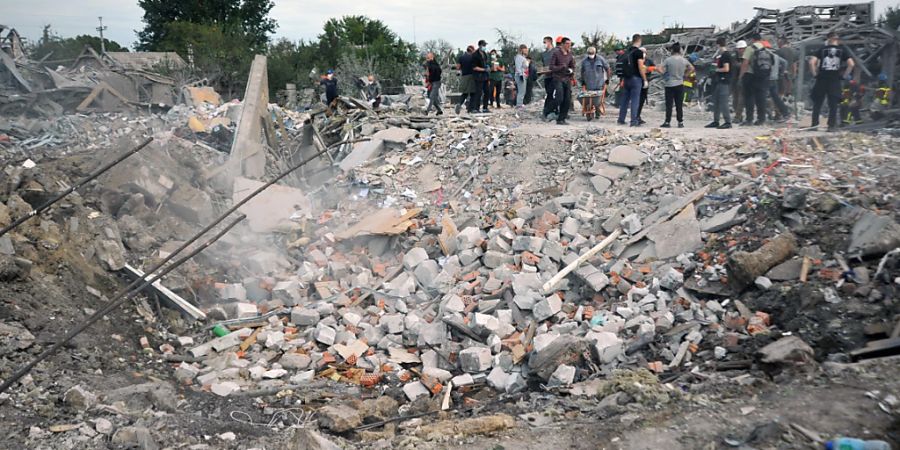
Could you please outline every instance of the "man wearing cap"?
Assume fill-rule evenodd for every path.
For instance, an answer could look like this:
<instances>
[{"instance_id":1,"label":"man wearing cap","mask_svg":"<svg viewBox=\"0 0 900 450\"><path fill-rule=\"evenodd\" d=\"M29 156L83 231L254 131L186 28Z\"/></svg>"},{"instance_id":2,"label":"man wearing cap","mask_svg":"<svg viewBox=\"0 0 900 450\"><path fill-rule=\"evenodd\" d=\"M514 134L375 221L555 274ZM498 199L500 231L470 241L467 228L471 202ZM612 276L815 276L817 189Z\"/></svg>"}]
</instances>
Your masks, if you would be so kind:
<instances>
[{"instance_id":1,"label":"man wearing cap","mask_svg":"<svg viewBox=\"0 0 900 450\"><path fill-rule=\"evenodd\" d=\"M576 68L571 48L572 44L569 38L563 37L560 48L552 54L549 68L553 78L554 90L556 94L554 103L558 108L559 113L555 122L560 125L568 125L566 120L571 106L572 98L571 88Z\"/></svg>"},{"instance_id":2,"label":"man wearing cap","mask_svg":"<svg viewBox=\"0 0 900 450\"><path fill-rule=\"evenodd\" d=\"M747 43L743 40L739 40L735 46L735 51L732 60L730 75L731 91L734 114L734 122L739 123L743 122L744 100L743 89L740 82L740 69L743 63L743 56L744 52L747 47Z\"/></svg>"},{"instance_id":3,"label":"man wearing cap","mask_svg":"<svg viewBox=\"0 0 900 450\"><path fill-rule=\"evenodd\" d=\"M338 87L337 80L334 74L334 70L329 69L325 77L319 83L324 87L325 91L326 99L326 105L331 106L335 100L338 96Z\"/></svg>"}]
</instances>

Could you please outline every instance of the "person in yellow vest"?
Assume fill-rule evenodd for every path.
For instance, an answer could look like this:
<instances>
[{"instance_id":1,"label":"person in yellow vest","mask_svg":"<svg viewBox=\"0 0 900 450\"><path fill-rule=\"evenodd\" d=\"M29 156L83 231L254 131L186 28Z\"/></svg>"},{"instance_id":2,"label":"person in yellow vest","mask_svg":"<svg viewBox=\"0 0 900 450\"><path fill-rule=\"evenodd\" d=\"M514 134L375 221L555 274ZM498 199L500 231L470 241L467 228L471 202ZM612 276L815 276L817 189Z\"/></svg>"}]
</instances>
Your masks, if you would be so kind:
<instances>
[{"instance_id":1,"label":"person in yellow vest","mask_svg":"<svg viewBox=\"0 0 900 450\"><path fill-rule=\"evenodd\" d=\"M878 86L875 90L874 95L872 109L880 111L883 110L890 109L893 98L892 94L893 94L892 88L888 84L886 74L883 73L879 75L879 81Z\"/></svg>"},{"instance_id":2,"label":"person in yellow vest","mask_svg":"<svg viewBox=\"0 0 900 450\"><path fill-rule=\"evenodd\" d=\"M839 106L840 112L841 122L840 126L857 124L862 122L861 115L862 102L864 94L864 86L855 80L851 80L847 82L842 90L841 101Z\"/></svg>"}]
</instances>

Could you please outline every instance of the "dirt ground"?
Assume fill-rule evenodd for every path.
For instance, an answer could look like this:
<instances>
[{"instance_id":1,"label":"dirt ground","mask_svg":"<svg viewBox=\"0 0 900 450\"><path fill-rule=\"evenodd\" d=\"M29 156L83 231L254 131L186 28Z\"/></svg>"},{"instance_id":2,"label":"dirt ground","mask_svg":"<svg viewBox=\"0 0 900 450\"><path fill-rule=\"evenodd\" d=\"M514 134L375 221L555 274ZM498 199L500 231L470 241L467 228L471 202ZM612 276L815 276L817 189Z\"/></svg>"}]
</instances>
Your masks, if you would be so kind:
<instances>
[{"instance_id":1,"label":"dirt ground","mask_svg":"<svg viewBox=\"0 0 900 450\"><path fill-rule=\"evenodd\" d=\"M486 435L426 439L416 436L415 427L433 420L428 416L397 427L397 436L365 441L352 436L333 436L342 448L597 449L821 449L811 436L815 433L826 439L838 435L889 438L895 446L900 444L900 420L895 412L886 411L878 404L886 393L900 394L900 357L850 364L824 361L828 354L849 351L863 342L862 323L853 319L881 313L870 304L853 299L839 309L820 302L804 303L817 294L800 289L776 294L761 294L746 299L751 308L769 310L780 329L800 334L816 349L819 363L780 373L757 371L713 372L684 372L665 384L675 399L667 404L647 405L636 403L618 406L613 413L598 404L600 399L533 392L529 395L460 415L456 419L500 412L519 418L514 428ZM163 343L156 336L173 336L191 328L173 314L142 298L126 305L81 335L60 354L39 365L13 395L0 398L0 448L130 448L133 442L116 443L88 431L52 431L54 425L74 425L76 430L90 427L100 417L119 425L140 425L149 428L163 448L311 448L294 439L297 426L314 427L303 414L334 399L373 398L374 392L324 382L273 400L247 397L222 398L176 385L171 377L174 364L140 348L139 339L148 336L151 349ZM21 323L43 347L104 304L127 281L97 270L76 248L63 244L58 250L29 255L40 261L28 282L0 282L0 321ZM574 111L569 126L541 123L536 117L537 106L531 105L525 118L517 121L508 108L496 113L515 135L528 142L524 147L509 149L508 163L490 167L491 177L530 180L532 189L546 188L541 176L557 171L547 152L565 152L571 133L607 133L643 137L661 122L662 112L651 106L645 112L647 126L637 129L616 125L612 106L608 116L588 123ZM771 134L771 127L737 127L731 130L705 130L708 115L692 108L687 113L686 128L662 130L664 136L728 146L754 146L761 135ZM77 383L102 396L118 389L151 382L159 393L119 393L101 401L110 407L88 412L73 411L63 400L65 390ZM9 352L2 361L3 374L24 363L38 351L34 348L24 352ZM804 230L805 236L817 236L846 223L838 216ZM794 130L797 125L785 124L775 134L814 136L827 135ZM530 426L522 416L526 414L542 418ZM747 343L747 352L767 342L760 340ZM237 441L218 437L225 432L236 433ZM87 292L87 285L98 290L101 296ZM710 350L715 342L704 342L703 350ZM831 251L826 238L823 250Z\"/></svg>"}]
</instances>

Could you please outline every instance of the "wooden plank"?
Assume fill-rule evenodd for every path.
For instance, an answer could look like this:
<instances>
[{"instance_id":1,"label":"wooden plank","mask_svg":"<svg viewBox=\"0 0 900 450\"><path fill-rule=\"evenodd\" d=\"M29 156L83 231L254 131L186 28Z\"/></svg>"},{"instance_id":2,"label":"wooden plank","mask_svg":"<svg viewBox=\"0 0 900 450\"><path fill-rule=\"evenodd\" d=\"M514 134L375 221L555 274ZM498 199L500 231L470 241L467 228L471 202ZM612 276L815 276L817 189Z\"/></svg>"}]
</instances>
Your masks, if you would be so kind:
<instances>
[{"instance_id":1,"label":"wooden plank","mask_svg":"<svg viewBox=\"0 0 900 450\"><path fill-rule=\"evenodd\" d=\"M206 320L206 314L201 310L189 302L165 287L161 283L159 279L147 287L160 296L169 304L182 311L187 316L197 320ZM123 270L133 277L147 280L151 278L142 271L127 264L126 264Z\"/></svg>"},{"instance_id":2,"label":"wooden plank","mask_svg":"<svg viewBox=\"0 0 900 450\"><path fill-rule=\"evenodd\" d=\"M336 234L336 240L343 240L358 236L369 235L396 235L405 232L412 224L411 219L421 213L422 210L418 208L412 209L400 216L397 215L398 211L393 208L385 208L378 211L362 220L346 230Z\"/></svg>"},{"instance_id":3,"label":"wooden plank","mask_svg":"<svg viewBox=\"0 0 900 450\"><path fill-rule=\"evenodd\" d=\"M864 347L850 352L851 358L855 361L862 359L866 359L896 355L900 354L900 337L896 338L892 338L870 342Z\"/></svg>"}]
</instances>

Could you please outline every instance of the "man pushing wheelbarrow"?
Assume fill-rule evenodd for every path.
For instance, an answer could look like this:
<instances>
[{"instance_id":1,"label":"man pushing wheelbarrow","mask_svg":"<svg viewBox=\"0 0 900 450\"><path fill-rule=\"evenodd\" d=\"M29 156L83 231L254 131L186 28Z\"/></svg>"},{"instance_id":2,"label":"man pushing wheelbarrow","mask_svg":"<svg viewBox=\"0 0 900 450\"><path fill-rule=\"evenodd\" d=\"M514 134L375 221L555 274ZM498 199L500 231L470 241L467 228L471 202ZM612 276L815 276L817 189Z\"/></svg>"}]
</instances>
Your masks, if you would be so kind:
<instances>
[{"instance_id":1,"label":"man pushing wheelbarrow","mask_svg":"<svg viewBox=\"0 0 900 450\"><path fill-rule=\"evenodd\" d=\"M582 104L582 113L588 121L605 114L605 98L606 90L611 74L611 69L605 58L597 54L596 48L590 47L587 51L587 56L582 62L580 76L582 91L578 96Z\"/></svg>"}]
</instances>

